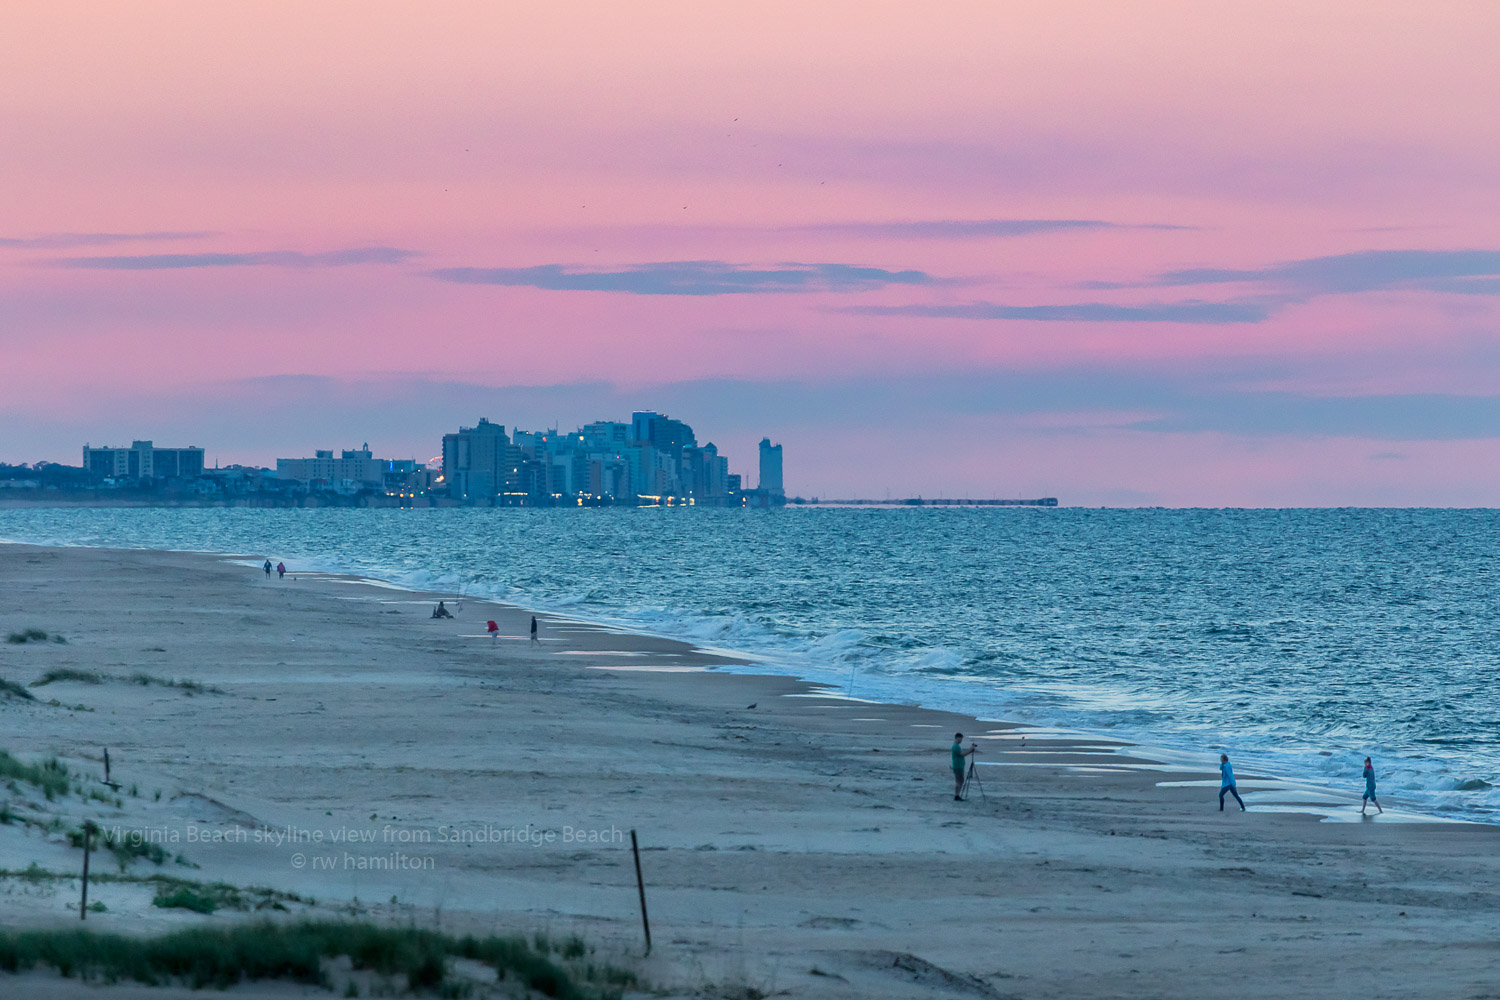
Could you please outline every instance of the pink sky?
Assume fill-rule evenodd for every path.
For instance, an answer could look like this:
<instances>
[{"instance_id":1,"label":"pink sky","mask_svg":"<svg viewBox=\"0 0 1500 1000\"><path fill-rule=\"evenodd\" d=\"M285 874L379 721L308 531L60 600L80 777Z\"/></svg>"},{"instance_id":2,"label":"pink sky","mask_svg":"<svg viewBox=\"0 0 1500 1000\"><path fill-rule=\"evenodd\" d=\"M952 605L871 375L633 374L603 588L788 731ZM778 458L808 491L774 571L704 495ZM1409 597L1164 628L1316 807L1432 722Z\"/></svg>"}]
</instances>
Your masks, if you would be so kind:
<instances>
[{"instance_id":1,"label":"pink sky","mask_svg":"<svg viewBox=\"0 0 1500 1000\"><path fill-rule=\"evenodd\" d=\"M631 406L670 409L749 473L761 433L785 443L788 489L807 494L1051 494L1073 503L1493 505L1500 496L1500 133L1494 126L1500 8L1484 4L749 4L411 5L409 4L47 4L11 11L0 46L0 288L0 461L77 461L82 442L200 443L220 462L257 462L368 441L383 455L429 457L444 431L484 416L511 426L624 417Z\"/></svg>"}]
</instances>

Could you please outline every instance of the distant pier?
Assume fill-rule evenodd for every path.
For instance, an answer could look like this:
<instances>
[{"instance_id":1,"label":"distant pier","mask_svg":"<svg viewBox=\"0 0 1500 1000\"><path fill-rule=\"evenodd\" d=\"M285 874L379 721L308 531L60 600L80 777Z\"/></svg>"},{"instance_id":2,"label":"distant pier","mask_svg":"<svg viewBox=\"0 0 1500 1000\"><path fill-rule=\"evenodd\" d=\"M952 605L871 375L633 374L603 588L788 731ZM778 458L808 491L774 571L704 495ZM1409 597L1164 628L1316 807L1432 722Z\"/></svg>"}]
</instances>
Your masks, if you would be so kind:
<instances>
[{"instance_id":1,"label":"distant pier","mask_svg":"<svg viewBox=\"0 0 1500 1000\"><path fill-rule=\"evenodd\" d=\"M795 497L787 500L788 505L813 506L849 506L976 507L1020 506L1029 507L1058 507L1058 499L1054 497L1027 499L997 498L923 498L919 497L900 499L828 499Z\"/></svg>"}]
</instances>

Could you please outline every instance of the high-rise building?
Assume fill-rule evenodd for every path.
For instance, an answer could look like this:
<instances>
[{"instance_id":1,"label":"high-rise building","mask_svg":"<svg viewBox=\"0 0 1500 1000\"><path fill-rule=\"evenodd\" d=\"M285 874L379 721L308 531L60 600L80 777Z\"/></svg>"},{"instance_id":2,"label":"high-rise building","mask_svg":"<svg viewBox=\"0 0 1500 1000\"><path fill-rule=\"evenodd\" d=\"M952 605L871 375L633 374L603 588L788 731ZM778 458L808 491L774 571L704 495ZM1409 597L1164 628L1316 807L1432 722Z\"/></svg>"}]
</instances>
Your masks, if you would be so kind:
<instances>
[{"instance_id":1,"label":"high-rise building","mask_svg":"<svg viewBox=\"0 0 1500 1000\"><path fill-rule=\"evenodd\" d=\"M136 440L127 448L93 448L86 444L83 448L83 467L96 475L108 477L138 479L169 478L193 478L202 474L204 467L204 449L196 447L176 448L155 448L151 440Z\"/></svg>"},{"instance_id":2,"label":"high-rise building","mask_svg":"<svg viewBox=\"0 0 1500 1000\"><path fill-rule=\"evenodd\" d=\"M443 474L450 498L491 502L497 495L518 490L521 482L521 449L512 443L502 425L493 424L483 417L476 426L445 435L443 441Z\"/></svg>"},{"instance_id":3,"label":"high-rise building","mask_svg":"<svg viewBox=\"0 0 1500 1000\"><path fill-rule=\"evenodd\" d=\"M782 444L771 444L770 438L763 438L759 445L759 490L771 497L784 497L782 453Z\"/></svg>"},{"instance_id":4,"label":"high-rise building","mask_svg":"<svg viewBox=\"0 0 1500 1000\"><path fill-rule=\"evenodd\" d=\"M629 422L597 421L570 432L513 430L507 439L503 428L481 419L479 426L444 436L444 468L451 497L481 502L488 498L507 505L679 504L688 502L722 506L729 501L728 462L711 443L699 448L692 427L655 411L637 411Z\"/></svg>"}]
</instances>

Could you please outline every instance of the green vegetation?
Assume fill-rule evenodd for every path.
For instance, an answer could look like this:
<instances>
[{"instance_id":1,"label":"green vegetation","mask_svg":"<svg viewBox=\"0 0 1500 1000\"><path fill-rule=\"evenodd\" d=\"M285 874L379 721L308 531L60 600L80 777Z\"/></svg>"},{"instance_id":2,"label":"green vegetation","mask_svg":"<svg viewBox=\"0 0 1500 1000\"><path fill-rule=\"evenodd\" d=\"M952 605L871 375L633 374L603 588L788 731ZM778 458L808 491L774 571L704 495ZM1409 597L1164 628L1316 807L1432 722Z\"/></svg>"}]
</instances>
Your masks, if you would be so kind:
<instances>
[{"instance_id":1,"label":"green vegetation","mask_svg":"<svg viewBox=\"0 0 1500 1000\"><path fill-rule=\"evenodd\" d=\"M160 686L180 689L189 694L214 693L222 693L221 689L207 686L195 681L187 680L173 680L156 677L143 672L135 672L129 676L128 680L132 683L143 686Z\"/></svg>"},{"instance_id":2,"label":"green vegetation","mask_svg":"<svg viewBox=\"0 0 1500 1000\"><path fill-rule=\"evenodd\" d=\"M263 887L251 887L243 889L222 882L204 883L167 876L156 876L145 881L156 882L157 890L152 905L163 908L182 908L205 914L223 910L246 912L268 910L287 911L286 902L305 903L303 897Z\"/></svg>"},{"instance_id":3,"label":"green vegetation","mask_svg":"<svg viewBox=\"0 0 1500 1000\"><path fill-rule=\"evenodd\" d=\"M70 775L66 767L54 757L40 764L24 764L5 751L0 751L0 779L25 782L39 787L49 801L60 795L67 795L70 785Z\"/></svg>"},{"instance_id":4,"label":"green vegetation","mask_svg":"<svg viewBox=\"0 0 1500 1000\"><path fill-rule=\"evenodd\" d=\"M287 904L316 905L313 899L261 886L241 888L221 882L207 883L160 874L141 876L124 873L92 872L90 882L149 885L156 887L154 904L165 908L180 907L203 912L230 910L239 912L288 911ZM77 872L57 872L44 869L34 863L24 870L0 869L0 879L14 878L33 883L52 880L71 881L78 877ZM194 905L183 906L191 898L207 901L209 908ZM196 868L188 863L179 855L178 862ZM81 835L73 846L81 848ZM182 902L167 902L175 897L181 898Z\"/></svg>"},{"instance_id":5,"label":"green vegetation","mask_svg":"<svg viewBox=\"0 0 1500 1000\"><path fill-rule=\"evenodd\" d=\"M132 862L138 859L145 859L160 867L168 860L169 855L160 844L152 843L141 831L122 831L117 829L96 827L97 835L97 849L110 851L114 856L121 872L126 872ZM83 846L83 830L74 828L66 833L70 846L80 850Z\"/></svg>"},{"instance_id":6,"label":"green vegetation","mask_svg":"<svg viewBox=\"0 0 1500 1000\"><path fill-rule=\"evenodd\" d=\"M35 700L34 696L21 685L7 679L0 678L0 693L7 697L19 698L23 700Z\"/></svg>"},{"instance_id":7,"label":"green vegetation","mask_svg":"<svg viewBox=\"0 0 1500 1000\"><path fill-rule=\"evenodd\" d=\"M190 680L173 680L159 677L140 671L125 676L68 668L58 668L49 671L32 683L30 687L38 687L57 682L73 682L96 685L108 682L133 683L142 686L156 686L179 689L189 694L222 693L221 689Z\"/></svg>"},{"instance_id":8,"label":"green vegetation","mask_svg":"<svg viewBox=\"0 0 1500 1000\"><path fill-rule=\"evenodd\" d=\"M30 628L20 631L9 633L6 640L9 644L24 644L32 642L44 642L51 641L58 644L65 644L66 640L63 636L56 634L51 635L40 629Z\"/></svg>"},{"instance_id":9,"label":"green vegetation","mask_svg":"<svg viewBox=\"0 0 1500 1000\"><path fill-rule=\"evenodd\" d=\"M98 672L67 668L51 669L39 679L31 683L31 687L37 687L56 682L70 681L94 685L101 684L106 677Z\"/></svg>"},{"instance_id":10,"label":"green vegetation","mask_svg":"<svg viewBox=\"0 0 1500 1000\"><path fill-rule=\"evenodd\" d=\"M159 891L153 901L153 906L164 908L180 908L203 914L212 914L218 907L215 901L210 895L184 887L167 892Z\"/></svg>"},{"instance_id":11,"label":"green vegetation","mask_svg":"<svg viewBox=\"0 0 1500 1000\"><path fill-rule=\"evenodd\" d=\"M473 981L451 975L450 964L456 957L481 962L496 970L497 978L559 1000L591 1000L616 997L637 981L631 973L609 966L574 966L562 964L519 937L455 937L434 931L385 927L355 922L307 921L285 924L265 922L218 928L200 927L148 938L67 929L0 933L0 970L17 973L41 966L57 969L64 976L112 983L127 979L151 985L185 984L195 988L226 988L245 981L281 979L335 989L324 963L340 956L348 957L354 970L374 973L393 987L402 979L404 988L422 995L463 996L471 992Z\"/></svg>"}]
</instances>

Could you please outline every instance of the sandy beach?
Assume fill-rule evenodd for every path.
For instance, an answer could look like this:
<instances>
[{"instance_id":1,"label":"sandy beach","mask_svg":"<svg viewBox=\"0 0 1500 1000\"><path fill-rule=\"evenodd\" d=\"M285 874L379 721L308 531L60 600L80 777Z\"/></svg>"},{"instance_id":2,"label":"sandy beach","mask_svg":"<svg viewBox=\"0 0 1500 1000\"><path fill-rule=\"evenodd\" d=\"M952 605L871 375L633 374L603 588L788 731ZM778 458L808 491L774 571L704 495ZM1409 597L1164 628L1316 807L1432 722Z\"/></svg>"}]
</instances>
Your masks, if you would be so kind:
<instances>
[{"instance_id":1,"label":"sandy beach","mask_svg":"<svg viewBox=\"0 0 1500 1000\"><path fill-rule=\"evenodd\" d=\"M542 614L539 643L527 639L530 611L468 599L451 622L428 617L439 596L290 568L286 580L268 577L243 557L0 545L1 633L33 628L67 641L0 644L0 676L36 695L0 699L1 749L28 763L55 755L100 795L44 801L26 785L7 792L15 811L61 822L0 824L0 923L12 928L77 925L77 880L23 878L25 869L76 872L82 858L62 830L84 818L153 836L169 856L160 868L141 858L128 870L273 889L288 915L362 915L377 921L464 930L579 934L665 996L916 997L1500 997L1500 828L1422 821L1390 800L1387 817L1359 822L1358 787L1339 795L1241 774L1249 812L1218 811L1212 749L1192 762L1090 736L1037 731L915 708L846 699L813 684L750 672L751 663L670 640ZM152 906L153 887L138 881L92 885L89 928L141 932L250 918L257 911L204 914ZM983 793L954 802L947 753L955 729L980 738ZM654 948L645 958L628 832L639 834ZM30 974L29 995L129 994ZM31 685L57 670L91 677ZM101 785L106 747L117 789Z\"/></svg>"}]
</instances>

